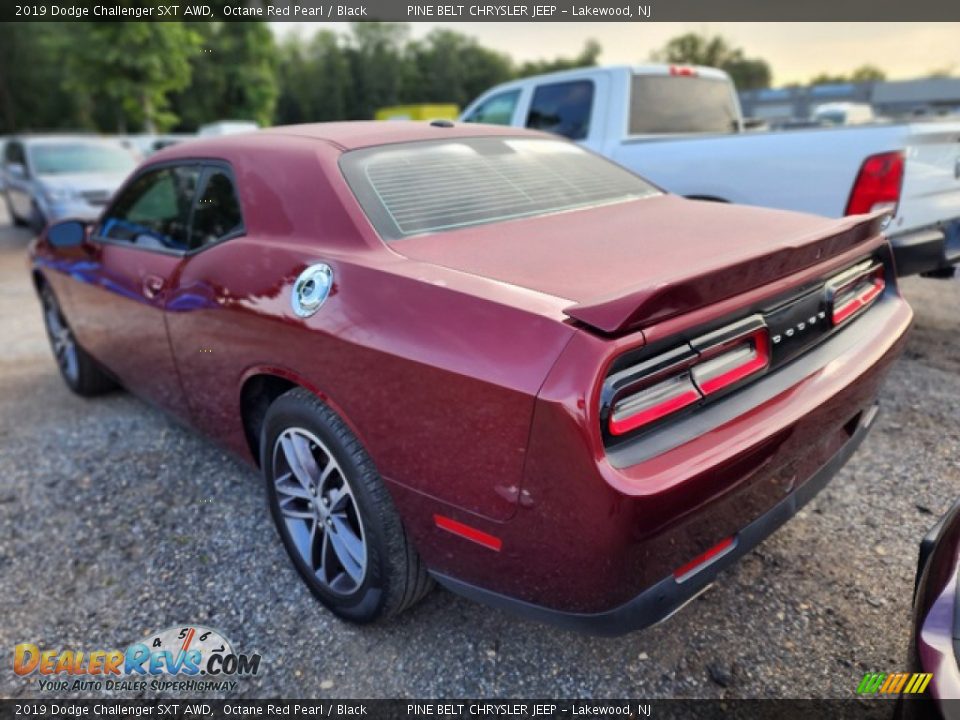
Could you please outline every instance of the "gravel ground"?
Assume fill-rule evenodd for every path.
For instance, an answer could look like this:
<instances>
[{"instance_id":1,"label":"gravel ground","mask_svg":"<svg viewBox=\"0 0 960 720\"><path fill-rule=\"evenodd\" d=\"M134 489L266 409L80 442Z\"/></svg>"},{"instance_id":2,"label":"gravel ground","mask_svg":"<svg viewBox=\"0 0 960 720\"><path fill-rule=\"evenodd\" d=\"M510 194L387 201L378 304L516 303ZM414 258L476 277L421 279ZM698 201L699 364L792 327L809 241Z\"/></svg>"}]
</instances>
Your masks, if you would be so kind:
<instances>
[{"instance_id":1,"label":"gravel ground","mask_svg":"<svg viewBox=\"0 0 960 720\"><path fill-rule=\"evenodd\" d=\"M960 491L960 343L957 335L960 282L909 279L903 287L918 316L909 347L886 385L879 423L851 462L814 503L719 580L711 591L659 627L613 640L586 637L528 622L437 590L419 606L386 626L358 629L337 621L312 599L288 562L268 518L262 484L256 473L126 393L84 402L63 386L50 355L26 269L27 234L0 221L0 526L0 649L7 655L16 643L91 650L120 647L166 627L194 622L218 628L242 651L263 653L262 675L241 685L230 697L850 697L865 671L903 670L917 542ZM9 660L0 664L0 697L37 697L36 681L15 677Z\"/></svg>"}]
</instances>

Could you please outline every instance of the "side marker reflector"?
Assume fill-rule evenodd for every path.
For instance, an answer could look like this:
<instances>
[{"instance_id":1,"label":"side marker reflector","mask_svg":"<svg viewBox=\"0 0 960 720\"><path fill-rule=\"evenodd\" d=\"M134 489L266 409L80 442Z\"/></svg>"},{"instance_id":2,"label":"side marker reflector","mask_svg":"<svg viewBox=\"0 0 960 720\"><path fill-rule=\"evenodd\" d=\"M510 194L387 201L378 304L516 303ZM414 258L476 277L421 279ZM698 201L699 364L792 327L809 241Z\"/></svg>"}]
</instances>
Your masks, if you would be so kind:
<instances>
[{"instance_id":1,"label":"side marker reflector","mask_svg":"<svg viewBox=\"0 0 960 720\"><path fill-rule=\"evenodd\" d=\"M436 526L451 533L459 536L492 550L499 552L502 547L502 540L494 536L472 527L442 515L435 514L434 518Z\"/></svg>"},{"instance_id":2,"label":"side marker reflector","mask_svg":"<svg viewBox=\"0 0 960 720\"><path fill-rule=\"evenodd\" d=\"M673 575L676 581L682 582L690 577L721 556L724 555L735 546L735 538L732 536L725 539L684 565L674 571Z\"/></svg>"}]
</instances>

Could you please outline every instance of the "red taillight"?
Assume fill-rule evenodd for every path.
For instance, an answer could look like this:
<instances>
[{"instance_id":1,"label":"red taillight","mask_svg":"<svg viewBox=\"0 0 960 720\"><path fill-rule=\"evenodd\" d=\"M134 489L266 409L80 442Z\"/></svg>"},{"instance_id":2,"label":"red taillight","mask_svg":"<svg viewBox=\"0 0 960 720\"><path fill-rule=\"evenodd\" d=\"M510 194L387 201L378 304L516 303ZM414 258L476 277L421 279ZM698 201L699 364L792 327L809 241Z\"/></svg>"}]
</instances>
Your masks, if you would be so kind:
<instances>
[{"instance_id":1,"label":"red taillight","mask_svg":"<svg viewBox=\"0 0 960 720\"><path fill-rule=\"evenodd\" d=\"M745 337L739 338L701 355L701 360L692 370L693 378L705 396L734 384L755 373L765 369L770 361L768 330L764 327Z\"/></svg>"},{"instance_id":2,"label":"red taillight","mask_svg":"<svg viewBox=\"0 0 960 720\"><path fill-rule=\"evenodd\" d=\"M685 373L655 384L637 393L628 396L614 405L609 424L610 434L621 435L662 418L698 401L701 396L691 379L689 373Z\"/></svg>"},{"instance_id":3,"label":"red taillight","mask_svg":"<svg viewBox=\"0 0 960 720\"><path fill-rule=\"evenodd\" d=\"M832 279L827 284L828 294L830 299L832 324L837 327L873 303L883 293L885 286L884 265L868 261L856 266Z\"/></svg>"},{"instance_id":4,"label":"red taillight","mask_svg":"<svg viewBox=\"0 0 960 720\"><path fill-rule=\"evenodd\" d=\"M719 557L725 554L735 546L735 537L728 537L692 560L674 571L673 576L679 582L684 581Z\"/></svg>"},{"instance_id":5,"label":"red taillight","mask_svg":"<svg viewBox=\"0 0 960 720\"><path fill-rule=\"evenodd\" d=\"M657 368L651 373L624 371L608 380L613 399L608 426L611 435L622 435L659 420L699 401L705 397L736 384L757 373L764 371L770 365L769 334L761 317L754 316L696 339L691 344L647 361L642 367Z\"/></svg>"},{"instance_id":6,"label":"red taillight","mask_svg":"<svg viewBox=\"0 0 960 720\"><path fill-rule=\"evenodd\" d=\"M904 172L904 156L902 151L894 151L870 156L863 162L850 194L845 213L847 215L861 214L883 209L888 209L895 212L899 200Z\"/></svg>"},{"instance_id":7,"label":"red taillight","mask_svg":"<svg viewBox=\"0 0 960 720\"><path fill-rule=\"evenodd\" d=\"M691 67L672 65L669 70L671 76L678 76L697 77L697 71Z\"/></svg>"}]
</instances>

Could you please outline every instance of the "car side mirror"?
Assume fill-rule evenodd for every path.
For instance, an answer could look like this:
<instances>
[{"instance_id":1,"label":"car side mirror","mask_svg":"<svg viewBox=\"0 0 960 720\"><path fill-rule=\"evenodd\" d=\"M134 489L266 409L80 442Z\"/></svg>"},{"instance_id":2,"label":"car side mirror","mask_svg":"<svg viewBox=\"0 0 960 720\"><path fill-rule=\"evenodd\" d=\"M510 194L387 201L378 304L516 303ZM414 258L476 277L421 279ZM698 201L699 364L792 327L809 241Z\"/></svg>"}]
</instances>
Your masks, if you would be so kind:
<instances>
[{"instance_id":1,"label":"car side mirror","mask_svg":"<svg viewBox=\"0 0 960 720\"><path fill-rule=\"evenodd\" d=\"M24 179L27 177L27 172L25 166L20 163L7 163L7 170L13 178Z\"/></svg>"},{"instance_id":2,"label":"car side mirror","mask_svg":"<svg viewBox=\"0 0 960 720\"><path fill-rule=\"evenodd\" d=\"M68 220L51 225L47 230L47 240L52 246L60 248L81 246L85 243L87 228L84 222L77 220Z\"/></svg>"}]
</instances>

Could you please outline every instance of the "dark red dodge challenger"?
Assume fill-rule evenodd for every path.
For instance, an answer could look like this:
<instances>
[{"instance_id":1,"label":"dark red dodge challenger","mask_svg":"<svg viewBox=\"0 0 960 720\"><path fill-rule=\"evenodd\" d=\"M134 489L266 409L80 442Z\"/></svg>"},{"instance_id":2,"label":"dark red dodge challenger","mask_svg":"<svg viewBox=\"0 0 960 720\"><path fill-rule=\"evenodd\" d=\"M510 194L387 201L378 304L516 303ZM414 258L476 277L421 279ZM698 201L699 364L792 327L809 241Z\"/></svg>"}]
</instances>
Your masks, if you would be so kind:
<instances>
[{"instance_id":1,"label":"dark red dodge challenger","mask_svg":"<svg viewBox=\"0 0 960 720\"><path fill-rule=\"evenodd\" d=\"M433 580L471 597L596 633L620 633L659 621L707 587L716 575L791 517L852 454L875 418L877 390L904 342L913 314L899 294L880 215L834 219L681 199L568 142L531 131L436 122L304 125L185 143L158 153L136 171L95 224L64 223L48 228L32 249L32 271L63 378L74 391L88 396L121 384L262 467L273 517L294 564L316 595L339 616L362 623L396 613L423 596Z\"/></svg>"}]
</instances>

